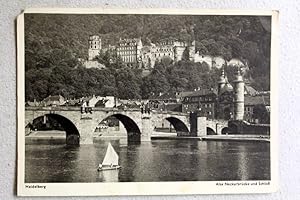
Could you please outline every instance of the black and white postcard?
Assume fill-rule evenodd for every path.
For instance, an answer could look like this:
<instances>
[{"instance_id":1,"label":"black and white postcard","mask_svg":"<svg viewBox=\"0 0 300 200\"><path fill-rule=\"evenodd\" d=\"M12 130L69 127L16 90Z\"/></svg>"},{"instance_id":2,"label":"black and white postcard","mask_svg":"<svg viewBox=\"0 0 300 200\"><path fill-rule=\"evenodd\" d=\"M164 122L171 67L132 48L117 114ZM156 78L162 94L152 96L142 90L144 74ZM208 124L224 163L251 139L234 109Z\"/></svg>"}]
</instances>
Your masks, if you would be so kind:
<instances>
[{"instance_id":1,"label":"black and white postcard","mask_svg":"<svg viewBox=\"0 0 300 200\"><path fill-rule=\"evenodd\" d=\"M277 176L277 93L276 89L277 63L277 34L278 12L274 11L138 9L43 9L26 9L17 19L18 66L18 196L78 196L145 195L208 194L233 193L267 193L276 191L278 183Z\"/></svg>"}]
</instances>

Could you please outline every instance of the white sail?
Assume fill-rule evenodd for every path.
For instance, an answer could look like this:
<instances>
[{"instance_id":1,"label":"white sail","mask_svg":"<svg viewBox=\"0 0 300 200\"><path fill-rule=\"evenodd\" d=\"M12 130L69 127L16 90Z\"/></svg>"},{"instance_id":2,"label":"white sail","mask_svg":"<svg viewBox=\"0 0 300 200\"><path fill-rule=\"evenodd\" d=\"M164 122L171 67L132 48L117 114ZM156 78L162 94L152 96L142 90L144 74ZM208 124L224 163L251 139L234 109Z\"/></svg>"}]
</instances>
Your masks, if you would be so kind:
<instances>
[{"instance_id":1,"label":"white sail","mask_svg":"<svg viewBox=\"0 0 300 200\"><path fill-rule=\"evenodd\" d=\"M105 156L102 163L103 167L105 165L114 165L114 166L118 165L118 159L119 159L118 155L115 151L110 142L109 142Z\"/></svg>"}]
</instances>

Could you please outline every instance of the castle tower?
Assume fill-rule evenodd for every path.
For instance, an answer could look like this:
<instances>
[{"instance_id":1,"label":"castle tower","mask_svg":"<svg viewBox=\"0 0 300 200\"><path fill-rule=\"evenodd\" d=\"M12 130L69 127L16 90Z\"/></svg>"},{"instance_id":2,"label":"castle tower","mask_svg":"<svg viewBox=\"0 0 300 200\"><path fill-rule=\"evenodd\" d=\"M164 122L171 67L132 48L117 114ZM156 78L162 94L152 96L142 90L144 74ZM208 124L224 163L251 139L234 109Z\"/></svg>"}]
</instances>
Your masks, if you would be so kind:
<instances>
[{"instance_id":1,"label":"castle tower","mask_svg":"<svg viewBox=\"0 0 300 200\"><path fill-rule=\"evenodd\" d=\"M235 80L233 81L234 85L234 120L243 120L244 116L244 83L243 78L240 71L240 69L239 67L235 77Z\"/></svg>"},{"instance_id":2,"label":"castle tower","mask_svg":"<svg viewBox=\"0 0 300 200\"><path fill-rule=\"evenodd\" d=\"M190 46L189 47L189 59L190 61L194 61L195 57L195 41L196 40L192 41Z\"/></svg>"},{"instance_id":3,"label":"castle tower","mask_svg":"<svg viewBox=\"0 0 300 200\"><path fill-rule=\"evenodd\" d=\"M143 46L142 43L141 38L138 38L136 42L136 46L137 52L136 54L137 58L136 58L138 63L141 63L142 59L142 50Z\"/></svg>"},{"instance_id":4,"label":"castle tower","mask_svg":"<svg viewBox=\"0 0 300 200\"><path fill-rule=\"evenodd\" d=\"M222 90L224 87L226 83L226 80L224 68L222 68L222 71L220 76L218 80L218 95L220 95Z\"/></svg>"},{"instance_id":5,"label":"castle tower","mask_svg":"<svg viewBox=\"0 0 300 200\"><path fill-rule=\"evenodd\" d=\"M89 61L93 60L95 57L99 55L101 48L101 38L97 35L92 35L90 36L89 37L89 41L88 41L89 43L88 58Z\"/></svg>"}]
</instances>

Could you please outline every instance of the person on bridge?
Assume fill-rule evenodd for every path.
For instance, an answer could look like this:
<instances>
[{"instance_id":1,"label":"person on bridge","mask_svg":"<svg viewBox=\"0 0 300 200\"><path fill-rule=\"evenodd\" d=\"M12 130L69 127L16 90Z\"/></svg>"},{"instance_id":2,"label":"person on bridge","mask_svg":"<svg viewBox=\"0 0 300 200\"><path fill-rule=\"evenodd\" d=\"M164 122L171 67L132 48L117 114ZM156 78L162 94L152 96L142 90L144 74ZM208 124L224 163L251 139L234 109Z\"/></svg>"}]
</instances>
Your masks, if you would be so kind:
<instances>
[{"instance_id":1,"label":"person on bridge","mask_svg":"<svg viewBox=\"0 0 300 200\"><path fill-rule=\"evenodd\" d=\"M141 104L140 108L141 110L142 115L144 111L144 106L145 105Z\"/></svg>"},{"instance_id":2,"label":"person on bridge","mask_svg":"<svg viewBox=\"0 0 300 200\"><path fill-rule=\"evenodd\" d=\"M85 107L86 109L86 102L84 101L82 101L81 106L81 113L82 113L86 112Z\"/></svg>"}]
</instances>

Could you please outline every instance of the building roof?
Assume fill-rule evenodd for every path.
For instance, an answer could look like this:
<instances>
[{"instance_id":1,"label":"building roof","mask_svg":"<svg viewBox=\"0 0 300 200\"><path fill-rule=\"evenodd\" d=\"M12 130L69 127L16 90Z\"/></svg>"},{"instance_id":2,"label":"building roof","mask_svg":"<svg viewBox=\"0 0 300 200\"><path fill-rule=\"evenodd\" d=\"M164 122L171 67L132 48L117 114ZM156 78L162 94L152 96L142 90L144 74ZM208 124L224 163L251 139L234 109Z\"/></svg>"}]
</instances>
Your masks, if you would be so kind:
<instances>
[{"instance_id":1,"label":"building roof","mask_svg":"<svg viewBox=\"0 0 300 200\"><path fill-rule=\"evenodd\" d=\"M73 104L73 106L78 105L82 104L81 103L80 99L68 99L67 102L68 105L72 106Z\"/></svg>"},{"instance_id":2,"label":"building roof","mask_svg":"<svg viewBox=\"0 0 300 200\"><path fill-rule=\"evenodd\" d=\"M25 103L25 106L32 106L33 107L42 105L41 104L41 102L35 101L32 102L28 101Z\"/></svg>"},{"instance_id":3,"label":"building roof","mask_svg":"<svg viewBox=\"0 0 300 200\"><path fill-rule=\"evenodd\" d=\"M158 100L164 100L177 99L176 93L174 92L169 92L167 93L154 94L152 95L147 99L155 100L153 99Z\"/></svg>"},{"instance_id":4,"label":"building roof","mask_svg":"<svg viewBox=\"0 0 300 200\"><path fill-rule=\"evenodd\" d=\"M127 38L121 39L120 37L119 44L129 43L133 43L141 45L141 38Z\"/></svg>"},{"instance_id":5,"label":"building roof","mask_svg":"<svg viewBox=\"0 0 300 200\"><path fill-rule=\"evenodd\" d=\"M64 97L60 96L62 95L57 95L51 96L52 95L49 96L42 101L48 102L51 101L53 102L54 101L64 101Z\"/></svg>"},{"instance_id":6,"label":"building roof","mask_svg":"<svg viewBox=\"0 0 300 200\"><path fill-rule=\"evenodd\" d=\"M270 105L270 96L268 95L259 95L255 96L245 96L244 98L244 102L245 106L250 106L255 105L262 104L267 106Z\"/></svg>"},{"instance_id":7,"label":"building roof","mask_svg":"<svg viewBox=\"0 0 300 200\"><path fill-rule=\"evenodd\" d=\"M258 91L257 93L257 90L256 90L252 87L249 85L245 85L244 89L245 87L245 93L249 95L253 96L257 95Z\"/></svg>"},{"instance_id":8,"label":"building roof","mask_svg":"<svg viewBox=\"0 0 300 200\"><path fill-rule=\"evenodd\" d=\"M214 89L200 89L195 91L192 93L185 96L187 96L191 97L192 96L203 96L211 94L217 95L217 91Z\"/></svg>"},{"instance_id":9,"label":"building roof","mask_svg":"<svg viewBox=\"0 0 300 200\"><path fill-rule=\"evenodd\" d=\"M94 96L86 96L88 97L84 97L80 98L81 101L86 102L91 100Z\"/></svg>"},{"instance_id":10,"label":"building roof","mask_svg":"<svg viewBox=\"0 0 300 200\"><path fill-rule=\"evenodd\" d=\"M176 96L179 98L184 98L184 97L189 95L193 93L195 91L183 91L185 92L181 92Z\"/></svg>"}]
</instances>

